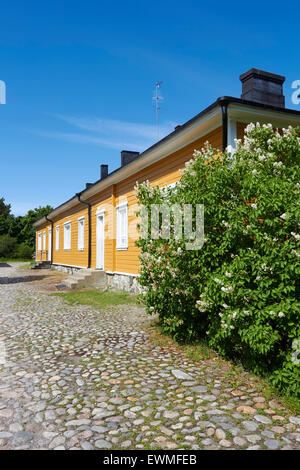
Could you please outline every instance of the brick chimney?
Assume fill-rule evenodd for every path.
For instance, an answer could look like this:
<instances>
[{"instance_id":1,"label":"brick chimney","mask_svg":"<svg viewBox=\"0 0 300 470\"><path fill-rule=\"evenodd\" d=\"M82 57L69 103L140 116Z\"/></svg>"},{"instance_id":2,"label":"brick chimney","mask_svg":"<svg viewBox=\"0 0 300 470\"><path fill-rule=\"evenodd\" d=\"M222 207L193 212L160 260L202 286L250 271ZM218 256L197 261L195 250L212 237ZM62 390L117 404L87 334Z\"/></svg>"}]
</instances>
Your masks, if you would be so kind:
<instances>
[{"instance_id":1,"label":"brick chimney","mask_svg":"<svg viewBox=\"0 0 300 470\"><path fill-rule=\"evenodd\" d=\"M101 180L107 177L108 175L108 165L106 164L101 164L100 167L100 178Z\"/></svg>"},{"instance_id":2,"label":"brick chimney","mask_svg":"<svg viewBox=\"0 0 300 470\"><path fill-rule=\"evenodd\" d=\"M121 165L122 167L126 165L135 159L139 156L139 152L123 150L122 152L121 150Z\"/></svg>"},{"instance_id":3,"label":"brick chimney","mask_svg":"<svg viewBox=\"0 0 300 470\"><path fill-rule=\"evenodd\" d=\"M285 77L253 68L239 76L242 83L242 93L241 98L250 101L283 108L285 107L285 98L283 94L283 84L285 80Z\"/></svg>"}]
</instances>

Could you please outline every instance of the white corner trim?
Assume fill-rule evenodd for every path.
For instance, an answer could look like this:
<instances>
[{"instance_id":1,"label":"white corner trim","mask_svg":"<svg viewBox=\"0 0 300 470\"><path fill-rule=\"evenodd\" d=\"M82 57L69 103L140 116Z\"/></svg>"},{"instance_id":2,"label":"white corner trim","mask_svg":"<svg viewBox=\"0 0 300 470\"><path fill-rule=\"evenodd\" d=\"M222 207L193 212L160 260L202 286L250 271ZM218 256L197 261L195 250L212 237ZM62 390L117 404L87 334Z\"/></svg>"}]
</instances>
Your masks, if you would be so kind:
<instances>
[{"instance_id":1,"label":"white corner trim","mask_svg":"<svg viewBox=\"0 0 300 470\"><path fill-rule=\"evenodd\" d=\"M228 120L227 137L227 152L232 153L236 152L236 147L235 140L237 137L237 123L236 119L232 118L233 117L228 116Z\"/></svg>"}]
</instances>

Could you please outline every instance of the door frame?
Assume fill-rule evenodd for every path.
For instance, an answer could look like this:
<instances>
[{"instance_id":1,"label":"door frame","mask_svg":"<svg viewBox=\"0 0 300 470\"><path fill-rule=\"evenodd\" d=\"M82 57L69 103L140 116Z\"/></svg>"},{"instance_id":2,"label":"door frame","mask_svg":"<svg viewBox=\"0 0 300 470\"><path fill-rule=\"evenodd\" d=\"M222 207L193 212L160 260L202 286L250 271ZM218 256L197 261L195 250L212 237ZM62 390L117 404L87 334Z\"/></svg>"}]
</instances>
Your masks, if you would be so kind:
<instances>
[{"instance_id":1,"label":"door frame","mask_svg":"<svg viewBox=\"0 0 300 470\"><path fill-rule=\"evenodd\" d=\"M100 210L96 212L96 269L103 270L104 270L105 256L105 210ZM102 234L102 252L101 256L102 266L99 266L98 261L98 252L99 248L98 241L98 237L101 236ZM101 235L99 231L100 229L100 219L102 216L102 232ZM99 242L100 244L100 239Z\"/></svg>"}]
</instances>

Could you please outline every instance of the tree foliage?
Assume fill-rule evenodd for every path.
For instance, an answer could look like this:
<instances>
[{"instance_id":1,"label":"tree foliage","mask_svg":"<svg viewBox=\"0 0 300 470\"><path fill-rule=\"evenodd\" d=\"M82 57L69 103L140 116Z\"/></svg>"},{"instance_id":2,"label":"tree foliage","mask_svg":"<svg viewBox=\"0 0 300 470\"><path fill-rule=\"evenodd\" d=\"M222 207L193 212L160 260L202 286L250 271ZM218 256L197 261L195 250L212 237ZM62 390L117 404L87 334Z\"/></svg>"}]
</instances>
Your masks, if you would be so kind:
<instances>
[{"instance_id":1,"label":"tree foliage","mask_svg":"<svg viewBox=\"0 0 300 470\"><path fill-rule=\"evenodd\" d=\"M34 249L35 239L35 231L32 224L49 213L52 209L52 207L48 205L44 207L39 207L28 211L25 216L14 216L11 212L11 204L6 204L4 198L0 198L0 257L8 257L31 258Z\"/></svg>"},{"instance_id":2,"label":"tree foliage","mask_svg":"<svg viewBox=\"0 0 300 470\"><path fill-rule=\"evenodd\" d=\"M268 375L273 384L286 392L300 396L300 353L299 250L299 223L300 129L283 129L280 133L269 125L252 124L247 127L244 141L237 141L237 149L233 156L226 153L221 154L207 145L200 151L195 151L193 159L188 162L175 191L162 189L147 182L137 186L139 203L151 210L151 204L205 204L205 243L201 250L192 251L186 250L186 239L176 240L174 236L169 239L152 239L149 231L148 236L137 241L141 251L141 271L139 280L143 290L143 298L149 313L157 312L163 328L178 340L193 341L206 336L210 345L225 357L238 359L248 368L258 373Z\"/></svg>"}]
</instances>

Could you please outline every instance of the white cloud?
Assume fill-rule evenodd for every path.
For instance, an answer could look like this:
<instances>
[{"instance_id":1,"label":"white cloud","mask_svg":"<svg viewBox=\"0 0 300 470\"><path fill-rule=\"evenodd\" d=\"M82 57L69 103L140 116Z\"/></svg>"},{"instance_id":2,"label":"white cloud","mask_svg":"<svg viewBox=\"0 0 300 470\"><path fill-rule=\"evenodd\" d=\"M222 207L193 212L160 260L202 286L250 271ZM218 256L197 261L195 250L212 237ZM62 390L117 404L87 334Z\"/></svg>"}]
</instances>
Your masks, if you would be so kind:
<instances>
[{"instance_id":1,"label":"white cloud","mask_svg":"<svg viewBox=\"0 0 300 470\"><path fill-rule=\"evenodd\" d=\"M45 137L59 139L70 142L91 144L121 150L125 149L130 150L134 150L142 152L157 141L157 135L155 126L148 124L123 121L94 117L96 118L91 118L66 116L58 114L52 115L75 128L85 132L70 132L34 131L35 134ZM165 123L160 126L160 139L174 130L174 123Z\"/></svg>"}]
</instances>

